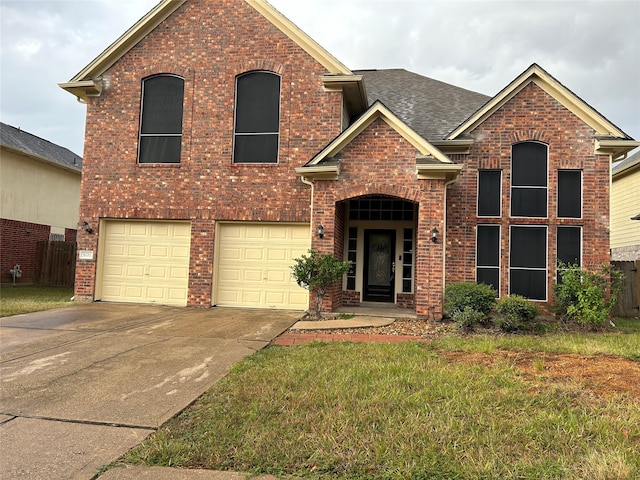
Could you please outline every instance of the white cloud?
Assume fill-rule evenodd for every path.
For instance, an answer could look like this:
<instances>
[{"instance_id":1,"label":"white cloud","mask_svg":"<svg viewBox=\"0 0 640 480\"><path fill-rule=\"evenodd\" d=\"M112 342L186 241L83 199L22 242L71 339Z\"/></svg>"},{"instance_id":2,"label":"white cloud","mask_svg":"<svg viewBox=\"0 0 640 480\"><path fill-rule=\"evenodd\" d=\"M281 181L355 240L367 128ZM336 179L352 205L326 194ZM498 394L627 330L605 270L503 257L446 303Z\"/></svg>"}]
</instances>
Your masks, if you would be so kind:
<instances>
[{"instance_id":1,"label":"white cloud","mask_svg":"<svg viewBox=\"0 0 640 480\"><path fill-rule=\"evenodd\" d=\"M350 68L403 68L472 90L493 96L533 62L538 63L556 78L634 138L640 138L640 4L637 0L617 1L566 0L562 1L427 0L269 0L275 7ZM0 116L3 120L82 154L85 108L56 85L72 77L152 8L158 0L0 0Z\"/></svg>"}]
</instances>

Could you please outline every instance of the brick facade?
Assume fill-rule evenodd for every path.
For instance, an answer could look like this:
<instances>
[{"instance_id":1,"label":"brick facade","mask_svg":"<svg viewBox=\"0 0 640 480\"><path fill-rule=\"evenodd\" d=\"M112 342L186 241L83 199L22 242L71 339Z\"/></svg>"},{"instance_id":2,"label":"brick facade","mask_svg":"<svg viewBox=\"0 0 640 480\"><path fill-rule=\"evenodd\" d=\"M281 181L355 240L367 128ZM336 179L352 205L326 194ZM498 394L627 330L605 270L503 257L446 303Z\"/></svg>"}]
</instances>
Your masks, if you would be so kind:
<instances>
[{"instance_id":1,"label":"brick facade","mask_svg":"<svg viewBox=\"0 0 640 480\"><path fill-rule=\"evenodd\" d=\"M608 156L594 154L594 130L532 82L472 132L474 142L469 155L452 156L453 160L465 165L457 183L449 189L447 211L447 249L446 282L475 281L475 228L477 224L496 224L502 226L500 286L502 295L508 295L509 229L510 225L548 225L548 283L549 301L556 276L556 226L582 226L582 263L589 268L608 262L609 242L609 178L610 160ZM514 143L533 140L548 144L548 218L510 218L510 184L511 148ZM557 169L582 169L582 219L557 218ZM502 169L502 214L500 218L477 217L477 181L479 169Z\"/></svg>"},{"instance_id":2,"label":"brick facade","mask_svg":"<svg viewBox=\"0 0 640 480\"><path fill-rule=\"evenodd\" d=\"M9 271L16 265L20 265L22 272L21 278L16 280L16 283L27 284L33 283L35 277L37 242L49 239L51 226L5 219L0 219L0 236L2 239L2 251L0 257L0 270L2 283L13 283L13 278Z\"/></svg>"},{"instance_id":3,"label":"brick facade","mask_svg":"<svg viewBox=\"0 0 640 480\"><path fill-rule=\"evenodd\" d=\"M214 9L211 2L191 0L182 6L104 74L104 89L100 96L88 100L80 219L88 222L95 234L79 233L79 249L97 251L101 218L133 219L191 220L192 235L188 305L210 306L212 293L214 229L216 220L310 222L309 189L293 172L341 131L342 93L324 91L321 78L326 70L297 45L246 3L233 0L216 1ZM251 70L269 70L282 76L279 164L261 165L238 165L232 163L235 85L235 76ZM182 154L180 165L137 164L137 151L142 78L158 73L172 73L185 78ZM96 261L82 261L77 264L76 298L90 300L94 297Z\"/></svg>"},{"instance_id":4,"label":"brick facade","mask_svg":"<svg viewBox=\"0 0 640 480\"><path fill-rule=\"evenodd\" d=\"M416 224L415 287L415 304L416 314L423 317L440 316L441 312L443 288L443 249L441 243L434 244L430 239L430 232L435 226L442 232L444 213L444 180L418 180L415 171L417 150L382 119L378 118L347 146L341 151L341 172L338 180L315 180L313 204L314 212L314 223L325 226L324 238L313 237L312 247L322 253L338 253L342 257L344 242L344 213L336 214L336 206L349 199L364 196L386 196L405 200L418 204L418 218ZM325 305L327 311L341 305L338 294L334 292ZM349 304L355 303L351 293L347 300Z\"/></svg>"},{"instance_id":5,"label":"brick facade","mask_svg":"<svg viewBox=\"0 0 640 480\"><path fill-rule=\"evenodd\" d=\"M444 286L455 281L475 281L475 237L477 224L501 224L501 295L508 294L510 225L548 225L548 292L556 276L556 226L573 225L582 227L582 264L592 267L609 260L609 156L594 154L594 131L533 82L528 84L471 132L474 142L468 155L449 155L454 162L464 166L456 183L448 187L445 179L417 179L415 147L380 116L340 151L340 174L337 180L315 179L313 190L294 173L342 132L343 93L323 88L324 67L244 1L230 0L207 1L193 0L185 3L104 73L101 96L88 98L85 149L81 194L80 222L87 221L94 233L78 232L79 249L96 251L95 260L79 260L76 269L76 299L90 302L94 295L101 219L190 220L191 226L188 306L210 306L212 302L216 221L287 222L313 222L311 229L323 224L324 238L312 235L311 248L344 259L348 220L347 203L353 198L372 196L400 199L416 205L412 292L395 292L397 305L414 310L419 318L441 318ZM252 70L266 70L281 75L279 156L277 164L232 164L236 76ZM157 73L176 74L184 79L184 108L180 164L137 164L142 80ZM532 140L548 144L548 218L511 218L509 209L511 148L514 143ZM581 169L583 214L581 219L558 219L556 214L558 169ZM502 215L498 218L476 217L478 169L502 170ZM360 291L345 291L337 284L325 300L325 310L360 304ZM433 228L441 232L437 242L430 241Z\"/></svg>"}]
</instances>

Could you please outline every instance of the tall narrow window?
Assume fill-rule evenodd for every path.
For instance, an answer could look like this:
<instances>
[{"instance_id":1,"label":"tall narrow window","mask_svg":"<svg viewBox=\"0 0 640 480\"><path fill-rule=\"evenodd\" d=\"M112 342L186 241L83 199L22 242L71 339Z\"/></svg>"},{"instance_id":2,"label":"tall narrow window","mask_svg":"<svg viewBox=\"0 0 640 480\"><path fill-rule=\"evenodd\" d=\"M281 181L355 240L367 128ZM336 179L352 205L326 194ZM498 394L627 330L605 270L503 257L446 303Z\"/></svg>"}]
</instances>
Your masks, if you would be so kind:
<instances>
[{"instance_id":1,"label":"tall narrow window","mask_svg":"<svg viewBox=\"0 0 640 480\"><path fill-rule=\"evenodd\" d=\"M413 258L414 242L413 229L405 228L403 235L402 277L402 293L411 293L413 286Z\"/></svg>"},{"instance_id":2,"label":"tall narrow window","mask_svg":"<svg viewBox=\"0 0 640 480\"><path fill-rule=\"evenodd\" d=\"M355 227L350 227L348 231L348 237L347 260L351 262L349 271L347 274L347 289L352 291L356 289L357 256L357 243L358 229Z\"/></svg>"},{"instance_id":3,"label":"tall narrow window","mask_svg":"<svg viewBox=\"0 0 640 480\"><path fill-rule=\"evenodd\" d=\"M581 218L582 214L582 172L579 170L558 170L558 185L557 216L561 218Z\"/></svg>"},{"instance_id":4,"label":"tall narrow window","mask_svg":"<svg viewBox=\"0 0 640 480\"><path fill-rule=\"evenodd\" d=\"M180 163L182 135L183 104L184 92L184 80L178 76L164 74L146 78L142 84L142 104L138 159L138 163Z\"/></svg>"},{"instance_id":5,"label":"tall narrow window","mask_svg":"<svg viewBox=\"0 0 640 480\"><path fill-rule=\"evenodd\" d=\"M559 226L557 229L557 257L558 261L567 264L576 265L581 266L582 234L582 228L578 226ZM561 270L559 269L557 273L557 282L561 284Z\"/></svg>"},{"instance_id":6,"label":"tall narrow window","mask_svg":"<svg viewBox=\"0 0 640 480\"><path fill-rule=\"evenodd\" d=\"M501 217L501 170L480 170L478 173L478 184L477 215L484 217Z\"/></svg>"},{"instance_id":7,"label":"tall narrow window","mask_svg":"<svg viewBox=\"0 0 640 480\"><path fill-rule=\"evenodd\" d=\"M510 250L509 293L522 295L530 299L546 301L547 297L547 226L511 226Z\"/></svg>"},{"instance_id":8,"label":"tall narrow window","mask_svg":"<svg viewBox=\"0 0 640 480\"><path fill-rule=\"evenodd\" d=\"M491 285L498 293L500 290L500 225L477 225L477 231L476 254L476 282Z\"/></svg>"},{"instance_id":9,"label":"tall narrow window","mask_svg":"<svg viewBox=\"0 0 640 480\"><path fill-rule=\"evenodd\" d=\"M511 217L547 217L547 186L548 178L547 155L547 145L536 142L525 142L512 145L511 194Z\"/></svg>"},{"instance_id":10,"label":"tall narrow window","mask_svg":"<svg viewBox=\"0 0 640 480\"><path fill-rule=\"evenodd\" d=\"M234 163L278 163L278 155L280 112L280 92L281 80L279 75L273 73L260 71L256 72L250 72L237 77L236 84L236 100L234 142Z\"/></svg>"}]
</instances>

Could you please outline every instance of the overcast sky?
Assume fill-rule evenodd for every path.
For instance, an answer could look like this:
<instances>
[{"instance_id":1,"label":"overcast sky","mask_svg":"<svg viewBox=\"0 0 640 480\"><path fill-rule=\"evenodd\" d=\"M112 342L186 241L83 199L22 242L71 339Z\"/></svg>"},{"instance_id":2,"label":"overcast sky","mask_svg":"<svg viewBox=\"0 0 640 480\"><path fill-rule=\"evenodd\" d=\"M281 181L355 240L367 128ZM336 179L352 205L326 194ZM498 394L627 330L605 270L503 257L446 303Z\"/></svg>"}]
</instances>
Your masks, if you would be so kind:
<instances>
[{"instance_id":1,"label":"overcast sky","mask_svg":"<svg viewBox=\"0 0 640 480\"><path fill-rule=\"evenodd\" d=\"M271 4L351 69L376 68L402 68L484 94L494 95L533 63L537 63L633 138L640 140L640 0L493 1L365 0L270 0ZM156 4L155 0L0 0L0 120L56 143L82 155L85 107L56 85L70 79Z\"/></svg>"}]
</instances>

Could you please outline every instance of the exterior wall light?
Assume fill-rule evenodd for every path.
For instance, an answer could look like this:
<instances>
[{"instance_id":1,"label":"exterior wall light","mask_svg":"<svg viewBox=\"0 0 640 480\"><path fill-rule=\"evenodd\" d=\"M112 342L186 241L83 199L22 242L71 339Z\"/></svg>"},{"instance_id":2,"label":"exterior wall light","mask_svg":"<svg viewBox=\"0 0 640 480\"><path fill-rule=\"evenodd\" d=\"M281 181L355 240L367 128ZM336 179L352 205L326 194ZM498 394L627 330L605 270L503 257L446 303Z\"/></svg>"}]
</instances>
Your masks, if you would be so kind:
<instances>
[{"instance_id":1,"label":"exterior wall light","mask_svg":"<svg viewBox=\"0 0 640 480\"><path fill-rule=\"evenodd\" d=\"M435 226L431 232L431 241L435 243L437 240L437 239L439 232Z\"/></svg>"},{"instance_id":2,"label":"exterior wall light","mask_svg":"<svg viewBox=\"0 0 640 480\"><path fill-rule=\"evenodd\" d=\"M91 234L94 232L92 228L90 228L89 224L85 221L81 224L82 227L86 233Z\"/></svg>"},{"instance_id":3,"label":"exterior wall light","mask_svg":"<svg viewBox=\"0 0 640 480\"><path fill-rule=\"evenodd\" d=\"M316 229L316 233L319 238L322 239L324 238L324 228L322 225L318 225Z\"/></svg>"}]
</instances>

